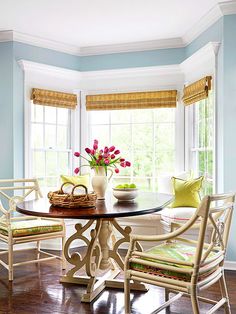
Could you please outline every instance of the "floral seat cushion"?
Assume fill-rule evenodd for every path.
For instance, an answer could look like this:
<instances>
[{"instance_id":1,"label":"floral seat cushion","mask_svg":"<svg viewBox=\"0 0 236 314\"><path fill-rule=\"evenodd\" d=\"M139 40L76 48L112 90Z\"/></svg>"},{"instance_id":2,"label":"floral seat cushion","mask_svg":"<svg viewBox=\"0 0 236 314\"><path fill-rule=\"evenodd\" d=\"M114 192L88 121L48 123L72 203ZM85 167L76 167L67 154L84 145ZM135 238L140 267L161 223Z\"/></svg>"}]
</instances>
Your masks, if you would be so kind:
<instances>
[{"instance_id":1,"label":"floral seat cushion","mask_svg":"<svg viewBox=\"0 0 236 314\"><path fill-rule=\"evenodd\" d=\"M174 266L180 268L191 268L188 266L177 264L178 261L194 262L196 248L192 246L180 243L165 243L154 247L145 252L154 255L156 255L157 259L145 258L141 258L143 259L158 263L160 264ZM179 280L190 281L191 279L191 275L186 273L182 273L159 268L151 266L144 265L137 263L132 262L130 266L131 269L144 272L155 275ZM170 262L166 262L158 260L158 256L162 257L169 258L176 260L176 263ZM198 278L200 280L207 275L209 275L214 270L211 270L203 275L203 276ZM212 257L215 253L210 253L208 258Z\"/></svg>"},{"instance_id":2,"label":"floral seat cushion","mask_svg":"<svg viewBox=\"0 0 236 314\"><path fill-rule=\"evenodd\" d=\"M32 235L41 234L45 233L58 232L63 230L63 226L58 221L46 220L33 219L31 220L19 221L15 221L11 223L11 228L13 237L18 237ZM8 230L6 226L4 225L0 225L0 233L4 235L8 235Z\"/></svg>"}]
</instances>

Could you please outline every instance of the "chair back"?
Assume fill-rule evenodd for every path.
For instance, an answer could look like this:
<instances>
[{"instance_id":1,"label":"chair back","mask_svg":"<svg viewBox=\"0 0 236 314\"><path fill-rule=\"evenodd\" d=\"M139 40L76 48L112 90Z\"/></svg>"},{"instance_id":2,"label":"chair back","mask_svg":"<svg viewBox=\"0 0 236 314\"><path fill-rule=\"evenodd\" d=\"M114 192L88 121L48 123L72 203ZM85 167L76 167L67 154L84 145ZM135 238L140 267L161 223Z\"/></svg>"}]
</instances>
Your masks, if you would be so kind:
<instances>
[{"instance_id":1,"label":"chair back","mask_svg":"<svg viewBox=\"0 0 236 314\"><path fill-rule=\"evenodd\" d=\"M0 214L2 214L2 219L4 218L8 221L10 220L12 215L16 208L16 204L23 201L32 195L35 200L42 196L37 179L2 179L0 182Z\"/></svg>"},{"instance_id":2,"label":"chair back","mask_svg":"<svg viewBox=\"0 0 236 314\"><path fill-rule=\"evenodd\" d=\"M200 267L213 268L218 265L222 266L225 258L232 216L235 198L235 194L229 194L221 194L209 196L205 196L202 201L196 213L197 219L195 223L199 221L199 233L197 242L196 247L196 253L194 263L194 267L193 280L197 280L198 275ZM212 226L212 233L210 243L205 242L206 230L208 226Z\"/></svg>"}]
</instances>

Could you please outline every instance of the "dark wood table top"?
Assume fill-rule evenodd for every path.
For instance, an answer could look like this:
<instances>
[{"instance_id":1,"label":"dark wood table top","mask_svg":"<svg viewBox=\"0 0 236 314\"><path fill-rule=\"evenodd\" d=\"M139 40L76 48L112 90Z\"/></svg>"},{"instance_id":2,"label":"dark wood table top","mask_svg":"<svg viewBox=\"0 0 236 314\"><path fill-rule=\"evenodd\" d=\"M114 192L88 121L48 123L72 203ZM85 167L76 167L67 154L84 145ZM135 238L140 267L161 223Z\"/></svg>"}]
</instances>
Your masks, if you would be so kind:
<instances>
[{"instance_id":1,"label":"dark wood table top","mask_svg":"<svg viewBox=\"0 0 236 314\"><path fill-rule=\"evenodd\" d=\"M119 202L113 197L112 193L107 193L105 200L97 200L96 204L96 208L75 208L71 209L59 207L52 206L49 202L47 198L43 198L36 200L25 201L17 204L16 209L19 212L23 214L44 217L58 218L89 219L109 218L124 217L148 214L160 211L165 207L171 202L173 197L171 195L165 194L146 192L141 192L134 202Z\"/></svg>"}]
</instances>

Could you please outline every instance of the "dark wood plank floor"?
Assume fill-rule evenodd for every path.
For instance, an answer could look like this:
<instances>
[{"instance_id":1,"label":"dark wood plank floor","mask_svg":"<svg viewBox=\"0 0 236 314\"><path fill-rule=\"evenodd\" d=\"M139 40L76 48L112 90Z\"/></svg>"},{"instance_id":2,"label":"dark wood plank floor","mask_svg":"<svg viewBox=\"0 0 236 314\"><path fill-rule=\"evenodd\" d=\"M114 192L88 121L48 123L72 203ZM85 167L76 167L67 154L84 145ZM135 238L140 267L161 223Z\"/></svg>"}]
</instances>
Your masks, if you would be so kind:
<instances>
[{"instance_id":1,"label":"dark wood plank floor","mask_svg":"<svg viewBox=\"0 0 236 314\"><path fill-rule=\"evenodd\" d=\"M7 272L0 264L0 313L3 314L81 314L120 314L124 313L124 298L123 291L119 290L105 290L96 301L90 304L80 302L81 296L84 292L85 288L81 286L69 284L60 284L59 280L62 273L61 268L60 261L56 260L37 264L21 266L15 269L15 278L13 284L8 283ZM145 293L132 292L131 298L132 300L132 313L137 314L147 314L152 312L163 302L164 298L163 289L150 286L150 290ZM236 272L231 271L227 271L226 276L230 298L232 314L236 314ZM175 303L171 305L170 314L188 314L192 313L189 298L182 298ZM218 284L204 292L204 296L212 298L219 298L219 287ZM15 253L18 261L27 256L25 253ZM205 313L209 306L201 305L201 313ZM32 250L28 257L32 256L35 254ZM167 313L164 309L161 313ZM216 313L224 313L222 310Z\"/></svg>"}]
</instances>

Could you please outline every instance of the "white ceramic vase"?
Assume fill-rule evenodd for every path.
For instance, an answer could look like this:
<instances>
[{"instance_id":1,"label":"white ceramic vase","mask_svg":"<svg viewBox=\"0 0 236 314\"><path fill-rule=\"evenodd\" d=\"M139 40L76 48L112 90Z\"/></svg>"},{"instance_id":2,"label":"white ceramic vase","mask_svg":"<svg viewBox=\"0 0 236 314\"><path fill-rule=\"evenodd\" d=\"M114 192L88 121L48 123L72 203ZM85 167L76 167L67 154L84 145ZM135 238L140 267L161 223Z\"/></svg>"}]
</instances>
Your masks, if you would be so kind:
<instances>
[{"instance_id":1,"label":"white ceramic vase","mask_svg":"<svg viewBox=\"0 0 236 314\"><path fill-rule=\"evenodd\" d=\"M110 175L106 174L105 167L101 166L98 167L93 169L94 173L94 174L91 181L94 192L96 192L98 201L99 200L104 200L105 198L105 193L109 182L113 174L113 173L112 169L108 168L107 167L107 172L110 171Z\"/></svg>"}]
</instances>

